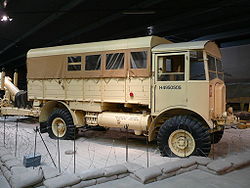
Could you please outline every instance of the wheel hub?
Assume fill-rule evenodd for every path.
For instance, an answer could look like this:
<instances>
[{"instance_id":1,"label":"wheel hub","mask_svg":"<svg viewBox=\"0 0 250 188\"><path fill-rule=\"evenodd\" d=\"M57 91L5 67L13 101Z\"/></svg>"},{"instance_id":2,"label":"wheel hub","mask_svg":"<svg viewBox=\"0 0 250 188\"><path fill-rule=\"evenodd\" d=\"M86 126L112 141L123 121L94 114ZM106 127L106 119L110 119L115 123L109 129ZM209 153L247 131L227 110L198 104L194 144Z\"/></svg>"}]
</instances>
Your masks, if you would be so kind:
<instances>
[{"instance_id":1,"label":"wheel hub","mask_svg":"<svg viewBox=\"0 0 250 188\"><path fill-rule=\"evenodd\" d=\"M176 155L180 157L184 157L188 156L192 154L195 148L195 142L193 136L187 131L180 129L177 130L171 133L168 140L168 144L172 152Z\"/></svg>"},{"instance_id":2,"label":"wheel hub","mask_svg":"<svg viewBox=\"0 0 250 188\"><path fill-rule=\"evenodd\" d=\"M58 131L61 135L65 130L65 126L63 124L59 124L57 128Z\"/></svg>"},{"instance_id":3,"label":"wheel hub","mask_svg":"<svg viewBox=\"0 0 250 188\"><path fill-rule=\"evenodd\" d=\"M176 143L177 147L179 147L181 149L185 149L187 147L188 143L187 139L183 136L179 136L181 137L177 138L177 142Z\"/></svg>"},{"instance_id":4,"label":"wheel hub","mask_svg":"<svg viewBox=\"0 0 250 188\"><path fill-rule=\"evenodd\" d=\"M52 130L54 135L58 137L63 137L66 133L67 127L65 122L62 118L59 117L55 118L52 122Z\"/></svg>"}]
</instances>

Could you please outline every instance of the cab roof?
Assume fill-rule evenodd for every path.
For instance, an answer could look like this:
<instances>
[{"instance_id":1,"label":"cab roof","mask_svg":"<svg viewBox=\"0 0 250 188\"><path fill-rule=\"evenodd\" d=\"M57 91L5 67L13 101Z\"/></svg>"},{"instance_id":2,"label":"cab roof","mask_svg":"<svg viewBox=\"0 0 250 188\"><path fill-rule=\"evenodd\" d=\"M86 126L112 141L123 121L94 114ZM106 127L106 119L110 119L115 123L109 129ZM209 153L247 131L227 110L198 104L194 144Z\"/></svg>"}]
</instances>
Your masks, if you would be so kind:
<instances>
[{"instance_id":1,"label":"cab roof","mask_svg":"<svg viewBox=\"0 0 250 188\"><path fill-rule=\"evenodd\" d=\"M203 41L199 41L187 42L176 43L166 44L160 44L152 48L152 53L171 52L186 51L191 50L204 50L210 54L216 57L221 58L221 53L219 47L215 44L217 43L207 40Z\"/></svg>"}]
</instances>

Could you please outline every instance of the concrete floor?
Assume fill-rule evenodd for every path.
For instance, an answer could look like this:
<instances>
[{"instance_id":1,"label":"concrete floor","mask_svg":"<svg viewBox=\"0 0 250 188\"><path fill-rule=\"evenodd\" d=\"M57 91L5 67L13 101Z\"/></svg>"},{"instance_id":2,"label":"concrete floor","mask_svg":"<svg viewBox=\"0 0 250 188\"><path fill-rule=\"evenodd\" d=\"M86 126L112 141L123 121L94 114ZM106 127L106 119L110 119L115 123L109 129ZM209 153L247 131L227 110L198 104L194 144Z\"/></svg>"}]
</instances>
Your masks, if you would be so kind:
<instances>
[{"instance_id":1,"label":"concrete floor","mask_svg":"<svg viewBox=\"0 0 250 188\"><path fill-rule=\"evenodd\" d=\"M0 188L10 188L10 185L9 184L3 175L0 169Z\"/></svg>"},{"instance_id":2,"label":"concrete floor","mask_svg":"<svg viewBox=\"0 0 250 188\"><path fill-rule=\"evenodd\" d=\"M88 131L76 140L76 172L93 168L100 168L125 162L126 158L126 149L125 132L121 132L117 130L111 130L107 131ZM24 155L31 154L34 152L34 145L35 135L33 129L39 124L28 120L23 120L18 124L17 137L17 148L16 145L16 127L15 118L11 117L7 119L6 126L6 146L14 155L16 150L17 157L22 161ZM212 146L212 149L209 157L215 159L219 157L224 157L233 153L238 152L245 151L246 149L250 149L250 129L238 130L240 129L226 129L221 142ZM128 161L136 163L147 168L147 145L144 138L135 138L131 133L128 143L129 150L128 151ZM60 167L62 172L73 172L74 166L73 157L74 156L66 153L73 150L73 141L65 140L59 140L60 150ZM149 166L159 165L166 162L180 160L177 158L173 158L161 157L159 152L155 143L150 143L148 146L148 156ZM46 133L42 135L49 150L57 166L59 166L58 159L58 153L57 140L50 139ZM52 161L40 137L37 135L37 141L36 152L42 154L42 164L53 166ZM4 146L3 139L3 119L0 119L0 148Z\"/></svg>"}]
</instances>

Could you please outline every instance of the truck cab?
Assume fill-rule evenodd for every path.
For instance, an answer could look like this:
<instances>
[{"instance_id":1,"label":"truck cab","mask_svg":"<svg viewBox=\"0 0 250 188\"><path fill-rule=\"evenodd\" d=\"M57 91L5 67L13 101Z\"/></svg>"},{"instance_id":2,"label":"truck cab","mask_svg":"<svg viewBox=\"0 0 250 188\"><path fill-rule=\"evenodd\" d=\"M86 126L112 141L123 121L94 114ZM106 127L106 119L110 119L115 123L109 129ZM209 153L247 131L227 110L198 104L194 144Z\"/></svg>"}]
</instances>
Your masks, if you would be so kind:
<instances>
[{"instance_id":1,"label":"truck cab","mask_svg":"<svg viewBox=\"0 0 250 188\"><path fill-rule=\"evenodd\" d=\"M188 134L196 131L186 121L193 123L202 123L198 129L205 129L198 134L197 139L205 132L207 136L204 142L207 142L206 147L210 148L210 143L216 143L221 139L223 132L225 121L224 113L226 104L225 97L225 90L224 77L221 60L221 54L219 49L215 43L210 41L198 41L196 42L188 42L173 44L161 44L152 49L153 70L152 81L152 106L151 113L157 118L152 122L156 124L157 120L163 118L165 122L159 125L160 129L158 133L158 144L162 145L160 148L163 155L167 155L171 154L183 157L192 153L196 150L203 150L197 148L195 138ZM173 125L172 128L176 131L166 130L163 129L171 129L171 123L178 124L179 127L185 126L182 130ZM165 147L170 147L170 149L162 149ZM168 142L167 146L162 142ZM165 132L172 132L170 135Z\"/></svg>"}]
</instances>

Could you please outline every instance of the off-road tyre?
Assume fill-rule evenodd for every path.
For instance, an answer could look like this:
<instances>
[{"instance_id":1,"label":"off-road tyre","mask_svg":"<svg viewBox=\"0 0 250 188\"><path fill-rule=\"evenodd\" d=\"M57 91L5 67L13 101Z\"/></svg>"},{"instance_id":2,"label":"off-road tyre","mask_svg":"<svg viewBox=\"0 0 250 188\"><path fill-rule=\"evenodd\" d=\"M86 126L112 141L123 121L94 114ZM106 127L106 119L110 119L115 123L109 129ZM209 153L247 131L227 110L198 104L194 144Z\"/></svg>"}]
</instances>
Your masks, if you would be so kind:
<instances>
[{"instance_id":1,"label":"off-road tyre","mask_svg":"<svg viewBox=\"0 0 250 188\"><path fill-rule=\"evenodd\" d=\"M163 125L160 128L157 137L157 144L161 153L162 156L173 157L187 157L193 155L199 156L203 156L207 157L209 155L211 147L211 141L210 136L209 129L198 120L196 118L186 115L178 115L180 116L175 116L165 121ZM187 134L192 136L192 140L194 141L193 148L187 156L184 152L182 155L177 154L174 154L169 145L169 140L172 133L176 132L181 131L188 133Z\"/></svg>"},{"instance_id":2,"label":"off-road tyre","mask_svg":"<svg viewBox=\"0 0 250 188\"><path fill-rule=\"evenodd\" d=\"M74 125L72 117L69 111L65 109L55 109L51 114L48 119L48 133L50 138L54 139L58 139L58 138L62 140L71 140L75 139L77 131L75 125ZM60 118L61 119L65 122L66 126L66 130L64 135L58 137L58 135L53 132L52 127L52 123L56 118Z\"/></svg>"},{"instance_id":3,"label":"off-road tyre","mask_svg":"<svg viewBox=\"0 0 250 188\"><path fill-rule=\"evenodd\" d=\"M216 144L219 143L223 136L224 132L224 127L223 130L218 131L211 133L210 132L211 142L212 144Z\"/></svg>"},{"instance_id":4,"label":"off-road tyre","mask_svg":"<svg viewBox=\"0 0 250 188\"><path fill-rule=\"evenodd\" d=\"M43 122L40 122L40 126L39 127L40 133L44 133L48 132L48 125L47 121Z\"/></svg>"}]
</instances>

